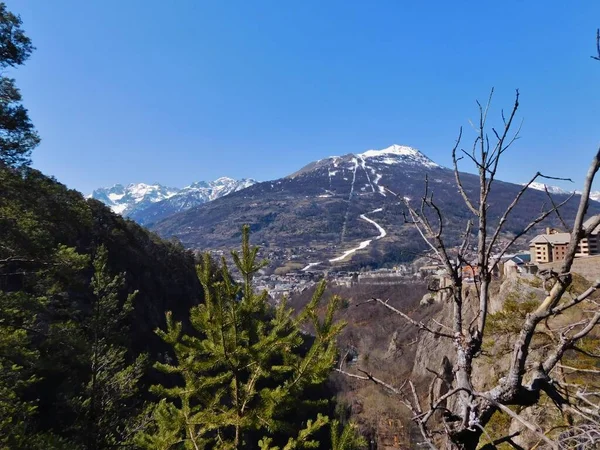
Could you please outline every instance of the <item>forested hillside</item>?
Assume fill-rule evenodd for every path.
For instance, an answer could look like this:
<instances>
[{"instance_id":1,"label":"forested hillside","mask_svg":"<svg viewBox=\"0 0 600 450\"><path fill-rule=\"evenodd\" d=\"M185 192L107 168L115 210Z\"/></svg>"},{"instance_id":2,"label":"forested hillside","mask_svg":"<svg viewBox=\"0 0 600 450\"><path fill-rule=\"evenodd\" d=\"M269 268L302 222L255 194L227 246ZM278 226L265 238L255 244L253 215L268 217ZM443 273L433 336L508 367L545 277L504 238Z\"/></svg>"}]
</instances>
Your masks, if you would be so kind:
<instances>
[{"instance_id":1,"label":"forested hillside","mask_svg":"<svg viewBox=\"0 0 600 450\"><path fill-rule=\"evenodd\" d=\"M123 220L97 201L85 199L78 193L32 169L1 167L0 182L3 188L0 198L0 311L2 318L0 333L1 389L5 394L1 410L14 409L21 412L6 423L0 422L0 434L9 433L15 439L25 439L32 446L30 433L56 432L57 436L78 441L83 439L90 417L82 417L81 409L85 406L94 350L94 326L108 327L111 319L94 309L100 295L90 282L94 273L93 263L100 257L106 258L101 268L96 267L108 280L102 291L112 290L117 301L117 310L121 311L127 295L136 292L129 311L112 331L123 352L121 364L125 367L134 362L139 354L148 353L147 367L165 348L154 332L155 328L164 326L164 312L170 309L179 320L186 318L190 307L202 300L201 288L195 274L193 257L179 246L159 239L131 221ZM7 448L18 448L16 441L10 440ZM121 273L122 279L113 281L113 276ZM108 359L114 363L121 359L113 356ZM134 407L129 413L133 416L139 412ZM22 432L15 426L20 423Z\"/></svg>"}]
</instances>

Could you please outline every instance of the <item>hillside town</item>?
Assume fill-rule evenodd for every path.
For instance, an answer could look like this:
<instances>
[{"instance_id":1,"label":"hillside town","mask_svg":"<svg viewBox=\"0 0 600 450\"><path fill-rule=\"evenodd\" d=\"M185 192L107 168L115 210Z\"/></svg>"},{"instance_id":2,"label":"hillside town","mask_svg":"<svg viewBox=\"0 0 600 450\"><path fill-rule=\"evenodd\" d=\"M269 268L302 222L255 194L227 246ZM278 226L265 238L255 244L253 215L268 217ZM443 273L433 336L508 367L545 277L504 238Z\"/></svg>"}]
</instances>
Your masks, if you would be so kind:
<instances>
[{"instance_id":1,"label":"hillside town","mask_svg":"<svg viewBox=\"0 0 600 450\"><path fill-rule=\"evenodd\" d=\"M284 273L261 274L255 278L257 290L267 290L274 300L303 292L313 287L322 279L326 279L330 285L349 287L356 285L393 285L428 280L438 286L448 285L446 270L441 263L432 262L434 258L430 255L409 264L399 264L391 268L379 268L371 270L337 270L333 268L322 270L315 268L308 270L294 270ZM565 258L570 239L570 233L554 228L547 227L544 232L533 237L529 242L529 248L494 257L491 262L494 266L493 277L498 278L505 278L522 275L532 275L557 268ZM600 272L600 248L598 244L600 229L598 225L579 243L574 262L577 272L588 275ZM468 264L462 264L463 282L467 284L477 283L479 271L475 260ZM270 251L267 256L289 260L294 260L293 252ZM598 216L592 216L583 225L584 230L598 220ZM434 296L428 295L422 302L427 303L434 300ZM223 251L215 251L215 255L223 256ZM423 264L424 259L429 261Z\"/></svg>"}]
</instances>

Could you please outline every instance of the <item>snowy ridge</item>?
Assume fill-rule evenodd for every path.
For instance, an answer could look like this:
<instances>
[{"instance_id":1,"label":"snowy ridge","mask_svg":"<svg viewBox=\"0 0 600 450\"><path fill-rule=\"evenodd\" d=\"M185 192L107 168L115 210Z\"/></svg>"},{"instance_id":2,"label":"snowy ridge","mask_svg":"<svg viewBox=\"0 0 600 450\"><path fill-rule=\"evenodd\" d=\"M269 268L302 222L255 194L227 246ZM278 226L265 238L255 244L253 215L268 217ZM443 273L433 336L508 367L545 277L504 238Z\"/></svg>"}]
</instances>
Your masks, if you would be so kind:
<instances>
[{"instance_id":1,"label":"snowy ridge","mask_svg":"<svg viewBox=\"0 0 600 450\"><path fill-rule=\"evenodd\" d=\"M213 181L207 182L196 182L180 190L177 196L188 195L193 193L206 202L211 201L234 192L250 186L256 183L256 181L252 179L245 179L237 180L227 177L222 177Z\"/></svg>"},{"instance_id":2,"label":"snowy ridge","mask_svg":"<svg viewBox=\"0 0 600 450\"><path fill-rule=\"evenodd\" d=\"M97 199L110 207L113 212L127 216L140 212L160 202L170 201L169 207L176 211L182 211L206 202L211 201L255 184L256 180L248 179L237 180L227 177L222 177L208 182L202 181L193 183L183 188L166 187L160 184L133 183L126 186L117 184L109 188L100 188L95 190L87 197Z\"/></svg>"},{"instance_id":3,"label":"snowy ridge","mask_svg":"<svg viewBox=\"0 0 600 450\"><path fill-rule=\"evenodd\" d=\"M369 150L363 153L356 155L360 158L368 160L374 159L377 162L390 165L397 164L401 164L420 165L431 168L441 167L415 148L393 144L395 145L379 150Z\"/></svg>"},{"instance_id":4,"label":"snowy ridge","mask_svg":"<svg viewBox=\"0 0 600 450\"><path fill-rule=\"evenodd\" d=\"M529 185L530 190L531 189L535 189L536 190L543 191L547 188L549 193L558 194L567 194L568 192L559 187L555 186L546 185L546 184L539 182L534 182Z\"/></svg>"},{"instance_id":5,"label":"snowy ridge","mask_svg":"<svg viewBox=\"0 0 600 450\"><path fill-rule=\"evenodd\" d=\"M552 194L570 194L574 192L576 194L581 195L581 191L568 191L556 186L552 186L539 182L534 182L529 185L529 188L541 191L545 191L545 188L547 188L548 192ZM590 199L596 201L600 201L600 191L591 191L590 194Z\"/></svg>"},{"instance_id":6,"label":"snowy ridge","mask_svg":"<svg viewBox=\"0 0 600 450\"><path fill-rule=\"evenodd\" d=\"M112 209L114 213L124 214L138 207L143 207L172 197L177 194L180 190L176 188L165 187L159 184L133 183L126 186L121 184L117 184L109 188L100 188L95 190L87 197L96 199L104 203Z\"/></svg>"},{"instance_id":7,"label":"snowy ridge","mask_svg":"<svg viewBox=\"0 0 600 450\"><path fill-rule=\"evenodd\" d=\"M296 172L291 174L286 178L294 178L323 170L327 170L330 180L340 172L349 171L353 171L357 159L361 167L365 172L372 192L378 191L384 195L383 190L379 187L375 188L380 178L377 178L378 171L383 171L396 170L396 166L400 171L403 167L418 170L422 168L430 169L443 168L418 150L411 147L394 144L383 149L376 150L372 149L361 153L351 153L340 156L331 156L311 162ZM373 176L366 173L368 168Z\"/></svg>"}]
</instances>

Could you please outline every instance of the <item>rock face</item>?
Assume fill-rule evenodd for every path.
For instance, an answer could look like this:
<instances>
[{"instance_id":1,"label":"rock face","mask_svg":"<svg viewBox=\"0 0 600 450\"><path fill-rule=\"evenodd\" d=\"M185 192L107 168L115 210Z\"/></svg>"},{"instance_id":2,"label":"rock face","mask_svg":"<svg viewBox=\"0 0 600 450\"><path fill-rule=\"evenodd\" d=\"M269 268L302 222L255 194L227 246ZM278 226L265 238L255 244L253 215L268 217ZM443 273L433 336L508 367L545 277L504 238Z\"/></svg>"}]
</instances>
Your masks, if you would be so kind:
<instances>
[{"instance_id":1,"label":"rock face","mask_svg":"<svg viewBox=\"0 0 600 450\"><path fill-rule=\"evenodd\" d=\"M424 191L424 179L428 177L429 189L444 214L444 227L448 246L458 244L469 212L457 191L454 172L437 164L416 149L404 146L394 145L385 149L325 158L311 163L285 178L256 184L246 189L173 215L152 224L150 228L165 237L177 237L186 247L205 249L227 249L238 243L241 224L249 223L254 241L274 252L280 249L293 250L294 261L301 268L311 264L311 269L322 270L329 268L375 266L410 261L426 248L413 226L404 222L402 199L406 199L418 206ZM529 188L511 215L505 230L509 233L522 229L531 219L531 213L547 200L545 192ZM504 209L519 191L522 186L497 181L489 198L489 215L491 223L498 220ZM478 177L464 173L462 180L466 191L474 197L478 189ZM577 198L565 205L564 216L574 217ZM565 200L564 194L556 194L557 200ZM599 205L592 205L592 209L600 210Z\"/></svg>"},{"instance_id":2,"label":"rock face","mask_svg":"<svg viewBox=\"0 0 600 450\"><path fill-rule=\"evenodd\" d=\"M474 361L472 381L474 390L481 392L493 388L501 378L505 376L510 363L511 354L516 334L525 318L527 309L519 309L519 305L524 308L526 304L537 305L543 300L546 294L540 279L530 275L516 276L494 281L491 291L490 309L484 342L484 353ZM434 377L432 370L451 380L453 376L452 368L456 362L453 340L437 337L427 332L422 332L419 337L410 379L420 388L422 403L427 404L430 384ZM518 410L520 415L526 420L539 425L547 430L565 422L559 410L547 398L541 400L540 404ZM490 428L501 435L491 437L495 439L515 432L521 433L512 440L523 448L532 448L539 440L539 436L528 429L518 420L497 413L496 424ZM435 323L432 319L447 326L451 326L453 304L447 299L443 299L441 309L432 313L425 322L434 330L448 332L448 330ZM547 337L548 329L542 328L532 341L529 361L544 361L549 351ZM464 288L464 319L467 324L475 317L477 306L477 296L473 286ZM579 317L580 312L571 312L574 316L557 318L547 325L551 329L558 329L573 321L573 317ZM448 390L443 383L437 381L432 390L437 398ZM433 307L433 303L420 308L425 309ZM443 418L434 416L432 422ZM584 279L576 274L577 278Z\"/></svg>"}]
</instances>

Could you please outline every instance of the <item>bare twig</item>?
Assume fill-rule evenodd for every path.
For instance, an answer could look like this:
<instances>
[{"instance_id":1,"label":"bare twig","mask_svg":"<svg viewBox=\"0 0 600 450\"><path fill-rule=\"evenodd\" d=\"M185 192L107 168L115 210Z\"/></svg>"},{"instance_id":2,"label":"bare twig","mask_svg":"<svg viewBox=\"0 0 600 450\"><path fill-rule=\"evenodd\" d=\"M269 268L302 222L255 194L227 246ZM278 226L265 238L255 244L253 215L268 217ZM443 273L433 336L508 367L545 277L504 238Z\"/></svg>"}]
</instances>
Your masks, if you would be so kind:
<instances>
[{"instance_id":1,"label":"bare twig","mask_svg":"<svg viewBox=\"0 0 600 450\"><path fill-rule=\"evenodd\" d=\"M600 370L595 369L591 369L579 368L561 364L557 364L557 367L577 372L582 372L600 374Z\"/></svg>"},{"instance_id":2,"label":"bare twig","mask_svg":"<svg viewBox=\"0 0 600 450\"><path fill-rule=\"evenodd\" d=\"M395 313L403 318L419 329L424 330L436 336L445 338L454 339L454 336L450 335L450 334L438 331L432 329L426 325L421 321L417 322L406 314L391 305L386 301L376 298L370 299L384 306Z\"/></svg>"},{"instance_id":3,"label":"bare twig","mask_svg":"<svg viewBox=\"0 0 600 450\"><path fill-rule=\"evenodd\" d=\"M503 412L508 415L513 419L519 422L527 428L537 435L553 449L558 450L557 444L546 436L541 428L524 419L521 415L519 415L506 406L484 395L475 393L474 395L478 396L483 398L491 403Z\"/></svg>"},{"instance_id":4,"label":"bare twig","mask_svg":"<svg viewBox=\"0 0 600 450\"><path fill-rule=\"evenodd\" d=\"M514 442L512 438L519 436L521 433L517 431L509 435L497 439L490 443L483 445L479 450L496 450L500 444L506 443L510 445L517 450L526 450Z\"/></svg>"},{"instance_id":5,"label":"bare twig","mask_svg":"<svg viewBox=\"0 0 600 450\"><path fill-rule=\"evenodd\" d=\"M544 183L544 190L552 205L553 209L554 210L564 229L568 231L569 227L566 222L563 218L561 214L559 209L556 204L546 185Z\"/></svg>"},{"instance_id":6,"label":"bare twig","mask_svg":"<svg viewBox=\"0 0 600 450\"><path fill-rule=\"evenodd\" d=\"M459 131L459 135L456 141L456 143L452 151L452 156L454 168L454 172L457 185L460 193L463 198L464 202L474 215L478 215L478 210L474 206L468 196L463 186L458 167L458 161L461 159L456 157L456 151L460 143L462 136L462 126Z\"/></svg>"}]
</instances>

